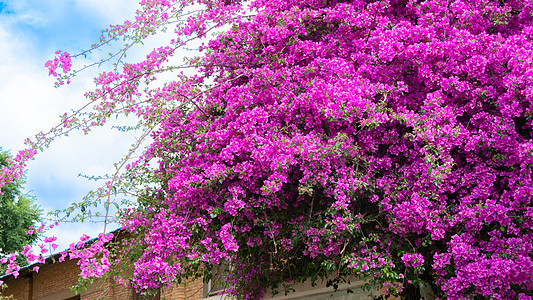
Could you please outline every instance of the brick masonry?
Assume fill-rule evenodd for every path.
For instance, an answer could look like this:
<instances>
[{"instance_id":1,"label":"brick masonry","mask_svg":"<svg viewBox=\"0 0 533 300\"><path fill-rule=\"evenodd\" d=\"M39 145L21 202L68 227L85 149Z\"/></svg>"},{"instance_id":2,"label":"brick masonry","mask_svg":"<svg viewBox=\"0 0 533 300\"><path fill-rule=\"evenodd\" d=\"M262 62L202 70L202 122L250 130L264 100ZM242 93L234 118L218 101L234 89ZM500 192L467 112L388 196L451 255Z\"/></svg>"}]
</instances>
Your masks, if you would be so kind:
<instances>
[{"instance_id":1,"label":"brick masonry","mask_svg":"<svg viewBox=\"0 0 533 300\"><path fill-rule=\"evenodd\" d=\"M57 262L53 263L51 259L48 259L45 264L39 264L40 269L38 273L30 270L31 267L21 270L21 275L17 278L10 276L3 278L8 287L2 293L3 296L13 296L14 300L66 300L85 299L89 300L104 299L116 300L129 299L143 299L135 294L133 288L123 285L113 284L108 280L99 280L89 286L87 290L80 295L73 293L69 288L77 284L80 270L77 264L77 260L67 260L63 262ZM166 289L162 289L159 299L178 300L191 300L202 299L203 285L202 279L182 285L173 285Z\"/></svg>"}]
</instances>

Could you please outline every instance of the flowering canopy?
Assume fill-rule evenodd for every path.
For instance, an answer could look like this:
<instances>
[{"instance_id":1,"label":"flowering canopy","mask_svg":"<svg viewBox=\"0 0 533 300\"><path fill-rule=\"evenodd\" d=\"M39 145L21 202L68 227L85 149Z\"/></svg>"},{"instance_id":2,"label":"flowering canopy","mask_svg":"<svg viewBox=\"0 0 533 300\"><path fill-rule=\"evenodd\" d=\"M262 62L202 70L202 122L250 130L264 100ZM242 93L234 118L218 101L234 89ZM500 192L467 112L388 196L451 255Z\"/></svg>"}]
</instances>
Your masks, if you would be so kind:
<instances>
[{"instance_id":1,"label":"flowering canopy","mask_svg":"<svg viewBox=\"0 0 533 300\"><path fill-rule=\"evenodd\" d=\"M32 142L33 148L49 143L52 137L74 127L90 130L115 113L136 113L144 135L154 140L134 164L123 163L126 174L114 176L99 196L106 197L117 184L121 192L147 181L146 188L137 189L139 208L121 211L121 219L128 230L136 234L126 251L135 261L134 284L143 291L187 277L210 276L213 266L227 266L225 281L230 294L249 299L259 298L267 288L287 286L307 279L330 278L333 285L354 274L384 287L388 293L420 298L419 284L429 285L435 295L455 299L471 298L530 299L533 294L533 184L532 180L533 144L531 133L533 110L533 1L449 0L408 1L256 0L246 3L235 1L183 1L143 0L135 21L111 27L93 48L123 37L125 51L163 27L175 26L176 36L169 44L155 49L140 63L126 63L96 78L97 89L87 94L95 109L87 114L64 115L62 126ZM216 27L223 32L199 48L203 55L178 66L168 62L190 39L203 38ZM51 74L59 77L59 84L71 77L71 56L59 51L60 57L47 63ZM161 84L158 75L183 68L196 68L194 76L181 74ZM158 161L158 169L151 171L149 161Z\"/></svg>"}]
</instances>

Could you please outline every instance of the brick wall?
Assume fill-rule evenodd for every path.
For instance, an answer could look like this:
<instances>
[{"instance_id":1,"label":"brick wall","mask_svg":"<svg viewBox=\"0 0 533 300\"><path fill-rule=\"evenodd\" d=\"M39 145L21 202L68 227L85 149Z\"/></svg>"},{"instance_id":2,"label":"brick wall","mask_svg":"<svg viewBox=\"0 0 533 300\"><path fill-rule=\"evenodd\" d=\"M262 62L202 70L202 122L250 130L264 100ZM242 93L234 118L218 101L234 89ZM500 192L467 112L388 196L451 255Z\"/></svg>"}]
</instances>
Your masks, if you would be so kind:
<instances>
[{"instance_id":1,"label":"brick wall","mask_svg":"<svg viewBox=\"0 0 533 300\"><path fill-rule=\"evenodd\" d=\"M50 299L54 298L59 299L63 298L63 299L74 296L76 295L67 288L77 284L77 280L80 270L77 264L77 260L67 260L60 263L47 262L45 265L40 265L39 273L32 272L33 280L33 299ZM55 298L54 295L58 295Z\"/></svg>"},{"instance_id":2,"label":"brick wall","mask_svg":"<svg viewBox=\"0 0 533 300\"><path fill-rule=\"evenodd\" d=\"M134 290L130 287L114 284L109 280L96 280L93 284L89 285L87 290L80 295L80 298L72 298L77 296L68 288L76 284L80 271L75 259L72 261L68 260L62 263L47 261L46 265L41 265L38 273L29 271L29 269L24 270L17 279L10 277L6 282L8 288L2 293L4 296L13 295L15 300L62 300L85 299L91 300L102 299L116 300L131 299L142 299L135 296ZM202 299L204 289L202 279L197 280L183 285L173 285L167 289L163 289L160 294L160 299L173 300L195 300ZM296 297L300 296L313 297L312 299L321 299L321 287L323 286L307 287L303 286L298 288L296 292L290 295ZM362 294L356 299L371 299ZM223 299L223 297L216 296L209 299ZM354 281L354 287L360 286ZM267 295L265 299L271 298L271 295ZM353 293L351 297L345 299L353 299ZM376 294L380 294L380 292L375 290ZM399 300L399 298L393 298L392 299ZM320 295L314 295L318 292Z\"/></svg>"},{"instance_id":3,"label":"brick wall","mask_svg":"<svg viewBox=\"0 0 533 300\"><path fill-rule=\"evenodd\" d=\"M19 277L18 279L13 281L9 281L9 284L7 288L1 294L5 296L9 295L13 295L15 300L21 299L22 300L30 299L29 292L29 283L30 279L26 277Z\"/></svg>"},{"instance_id":4,"label":"brick wall","mask_svg":"<svg viewBox=\"0 0 533 300\"><path fill-rule=\"evenodd\" d=\"M67 260L60 263L58 262L52 263L52 260L47 260L46 264L39 265L40 268L38 273L32 271L28 268L21 271L21 275L16 279L11 276L4 278L8 287L1 294L7 296L12 295L15 300L57 300L76 299L76 294L72 292L69 288L77 284L80 270L77 264L77 260ZM114 284L109 280L97 280L89 286L80 296L81 299L95 300L98 299L108 299L112 300L135 299L133 288L122 285ZM191 300L202 299L203 287L203 283L201 279L182 285L174 285L161 291L160 298L170 300Z\"/></svg>"},{"instance_id":5,"label":"brick wall","mask_svg":"<svg viewBox=\"0 0 533 300\"><path fill-rule=\"evenodd\" d=\"M7 288L1 294L7 296L12 295L15 300L45 300L68 299L76 295L68 289L77 283L79 268L76 260L70 261L70 260L60 263L54 263L50 260L43 264L39 264L39 272L34 272L28 268L21 270L21 275L16 279L10 275L6 280Z\"/></svg>"},{"instance_id":6,"label":"brick wall","mask_svg":"<svg viewBox=\"0 0 533 300\"><path fill-rule=\"evenodd\" d=\"M163 289L161 293L161 299L174 300L174 299L179 300L193 300L202 299L203 293L203 283L201 279L182 285L173 285L167 289Z\"/></svg>"}]
</instances>

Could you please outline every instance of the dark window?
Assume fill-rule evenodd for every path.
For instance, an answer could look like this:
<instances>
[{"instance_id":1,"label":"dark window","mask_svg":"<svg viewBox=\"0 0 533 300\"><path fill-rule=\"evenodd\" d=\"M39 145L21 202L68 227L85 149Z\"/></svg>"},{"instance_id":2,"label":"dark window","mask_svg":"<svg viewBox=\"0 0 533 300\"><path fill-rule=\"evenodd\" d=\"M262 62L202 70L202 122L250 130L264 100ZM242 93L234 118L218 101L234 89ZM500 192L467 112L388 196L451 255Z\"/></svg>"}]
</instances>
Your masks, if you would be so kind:
<instances>
[{"instance_id":1,"label":"dark window","mask_svg":"<svg viewBox=\"0 0 533 300\"><path fill-rule=\"evenodd\" d=\"M203 291L204 297L216 296L222 294L224 291L226 286L222 284L224 276L225 269L229 266L225 263L220 264L222 265L215 266L211 272L213 278L206 283L204 283L204 287Z\"/></svg>"}]
</instances>

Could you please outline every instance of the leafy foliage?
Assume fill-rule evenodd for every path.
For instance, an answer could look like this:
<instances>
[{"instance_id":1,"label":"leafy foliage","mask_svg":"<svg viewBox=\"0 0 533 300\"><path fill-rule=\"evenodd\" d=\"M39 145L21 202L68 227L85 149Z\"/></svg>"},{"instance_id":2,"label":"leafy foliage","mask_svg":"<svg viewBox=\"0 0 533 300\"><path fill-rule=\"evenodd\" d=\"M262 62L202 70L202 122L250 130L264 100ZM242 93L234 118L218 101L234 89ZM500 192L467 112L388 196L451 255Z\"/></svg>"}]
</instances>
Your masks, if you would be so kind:
<instances>
[{"instance_id":1,"label":"leafy foliage","mask_svg":"<svg viewBox=\"0 0 533 300\"><path fill-rule=\"evenodd\" d=\"M37 229L30 234L27 233L28 229L41 219L41 211L36 205L34 199L29 195L22 192L25 179L21 178L3 186L1 189L0 202L0 245L1 253L5 255L15 252L21 252L24 246L35 242L38 237ZM9 153L0 150L0 167L9 167L10 158ZM18 261L24 263L24 258L20 258Z\"/></svg>"}]
</instances>

